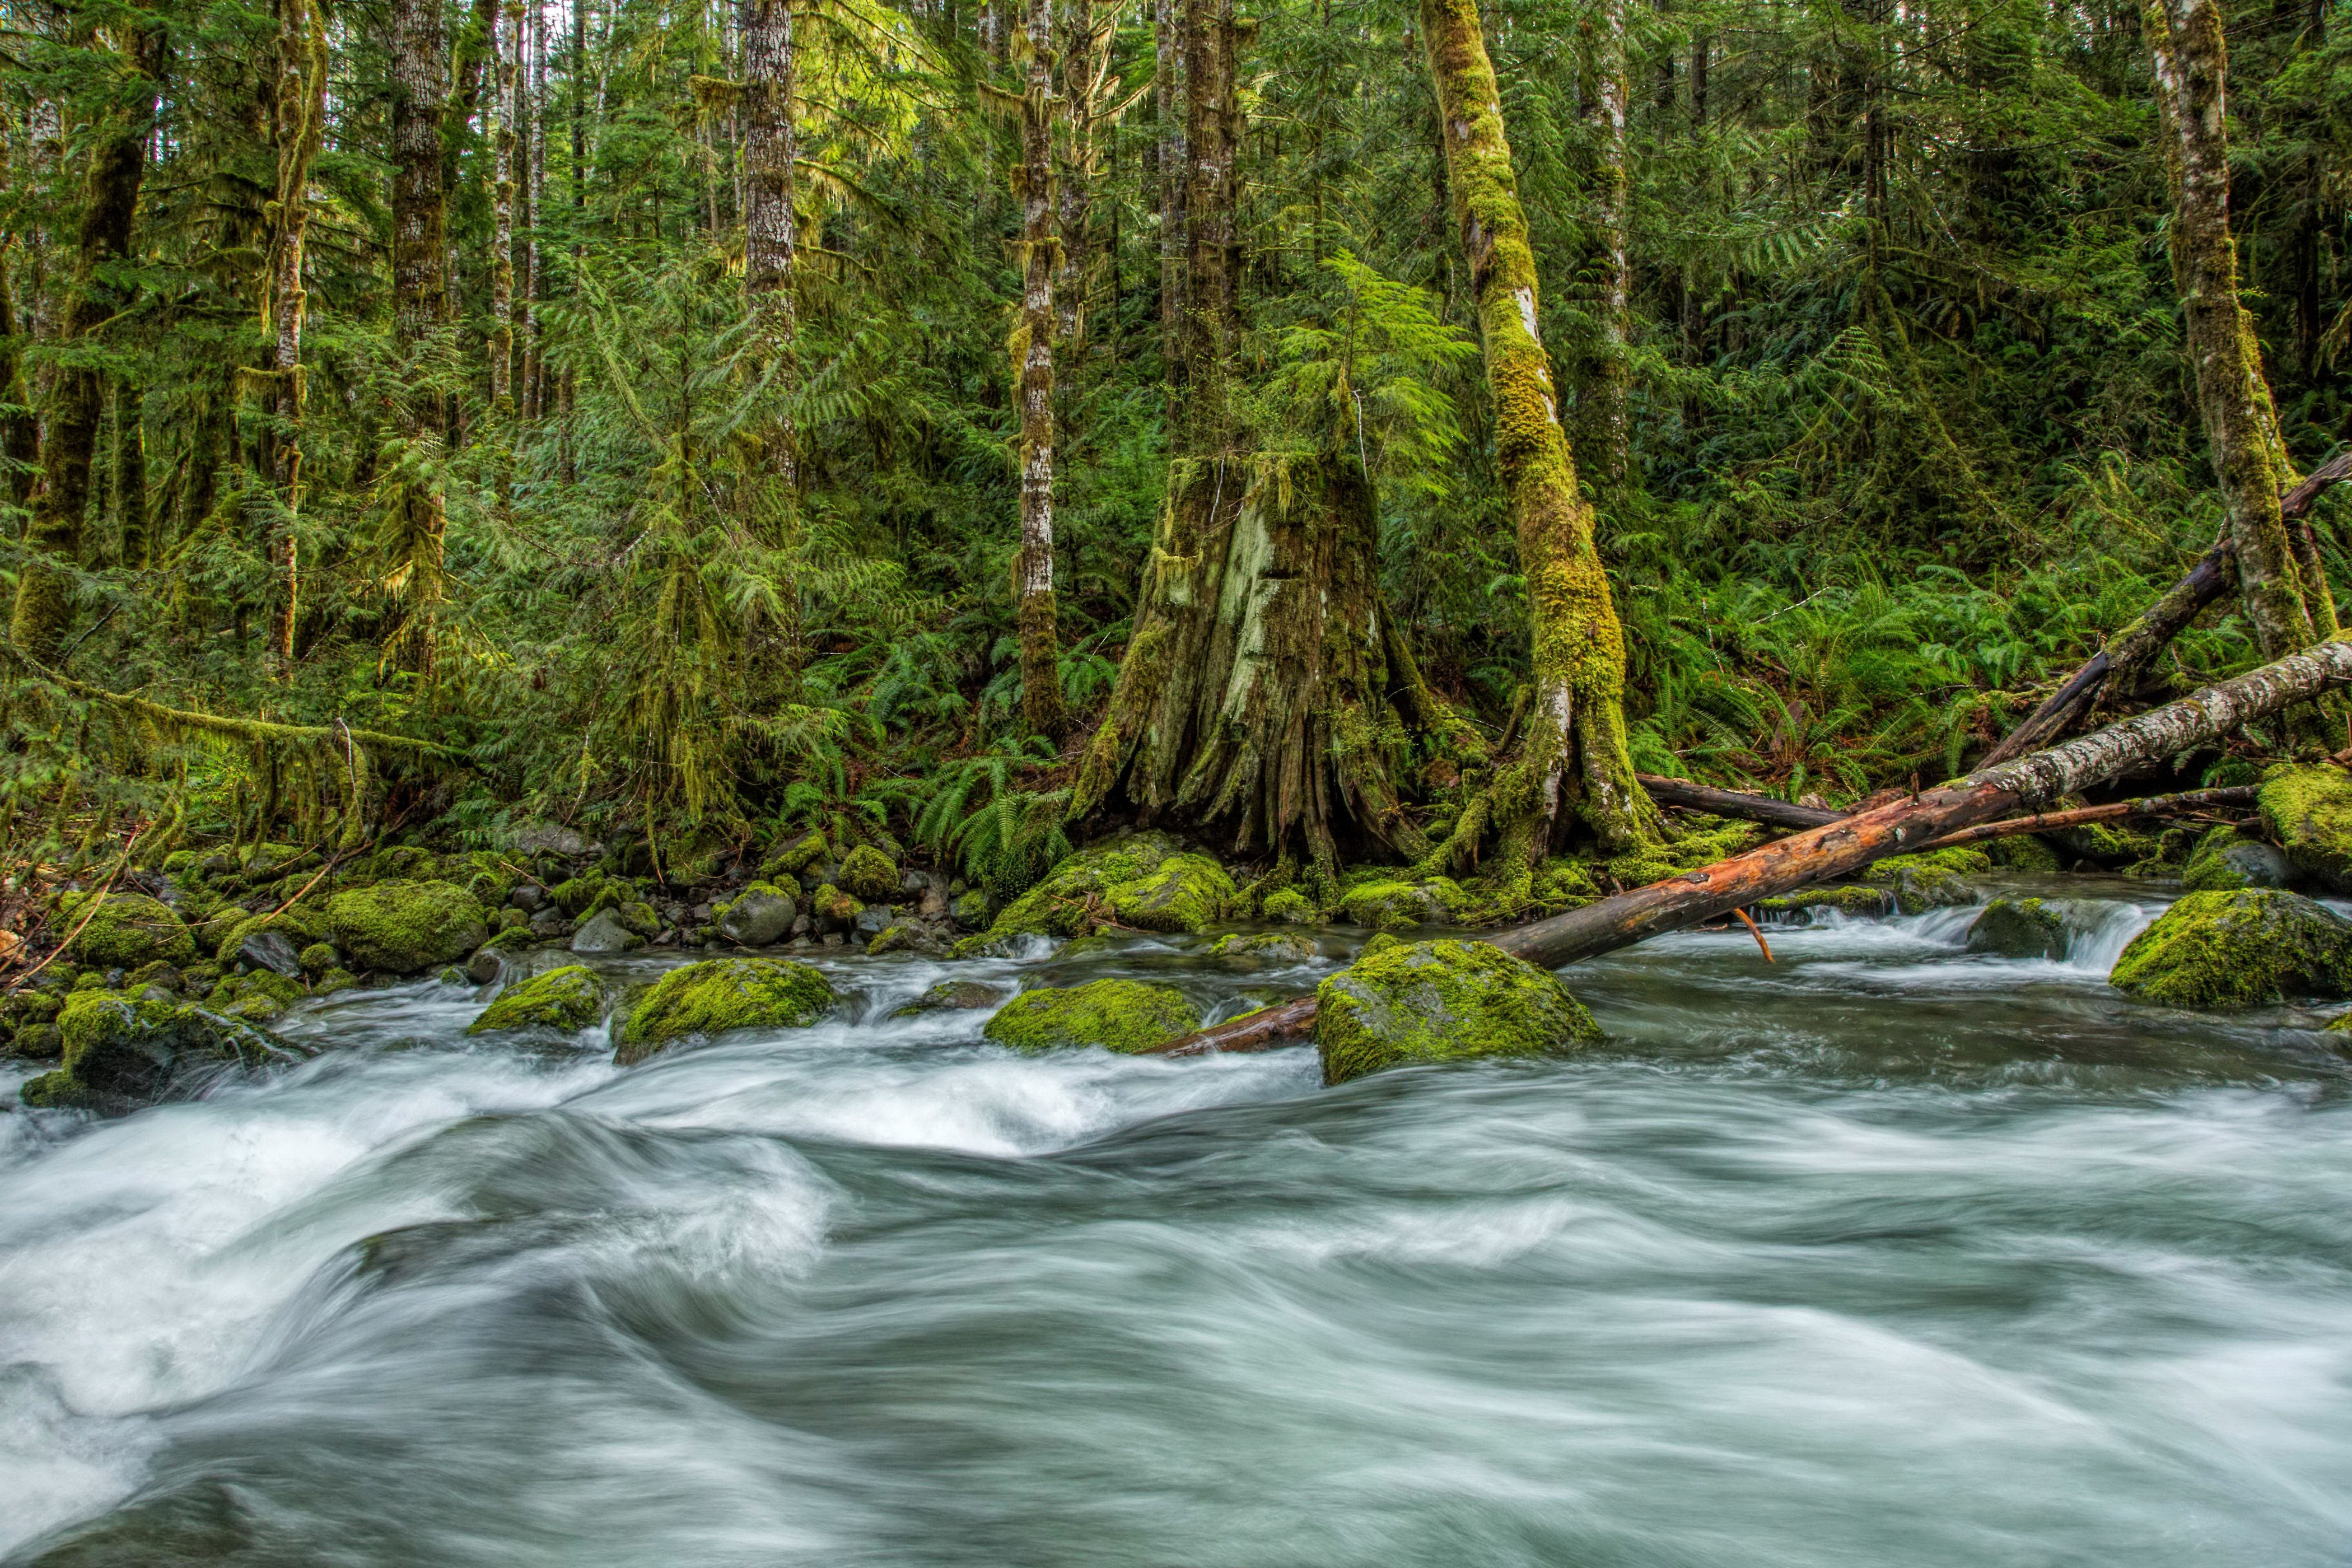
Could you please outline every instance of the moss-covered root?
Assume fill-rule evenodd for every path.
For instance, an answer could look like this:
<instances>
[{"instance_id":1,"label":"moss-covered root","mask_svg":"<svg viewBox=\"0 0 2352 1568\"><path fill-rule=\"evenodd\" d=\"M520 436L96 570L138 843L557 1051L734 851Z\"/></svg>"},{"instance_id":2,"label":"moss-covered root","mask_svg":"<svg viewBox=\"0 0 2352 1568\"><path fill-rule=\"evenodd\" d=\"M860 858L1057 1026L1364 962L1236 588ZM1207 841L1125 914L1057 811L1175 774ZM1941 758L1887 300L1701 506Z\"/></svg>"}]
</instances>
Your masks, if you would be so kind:
<instances>
[{"instance_id":1,"label":"moss-covered root","mask_svg":"<svg viewBox=\"0 0 2352 1568\"><path fill-rule=\"evenodd\" d=\"M1444 940L1366 950L1356 964L1318 987L1316 1041L1327 1084L1334 1085L1393 1067L1496 1058L1559 1055L1597 1042L1601 1031L1557 976L1481 942Z\"/></svg>"},{"instance_id":2,"label":"moss-covered root","mask_svg":"<svg viewBox=\"0 0 2352 1568\"><path fill-rule=\"evenodd\" d=\"M390 881L336 894L325 908L329 934L337 948L360 966L397 973L415 973L455 960L476 949L488 934L485 912L467 891L448 881Z\"/></svg>"},{"instance_id":3,"label":"moss-covered root","mask_svg":"<svg viewBox=\"0 0 2352 1568\"><path fill-rule=\"evenodd\" d=\"M836 998L824 975L808 965L785 961L734 957L703 962L674 970L649 990L632 1010L621 1034L614 1060L625 1067L646 1059L677 1039L751 1027L793 1028L810 1026L833 1014Z\"/></svg>"},{"instance_id":4,"label":"moss-covered root","mask_svg":"<svg viewBox=\"0 0 2352 1568\"><path fill-rule=\"evenodd\" d=\"M2352 996L2352 924L2301 895L2274 889L2195 892L2185 896L2128 945L2110 973L2110 984L2144 1000L2183 1007L2227 1008L2263 1005L2298 996L2331 998Z\"/></svg>"},{"instance_id":5,"label":"moss-covered root","mask_svg":"<svg viewBox=\"0 0 2352 1568\"><path fill-rule=\"evenodd\" d=\"M1026 1052L1098 1047L1127 1054L1139 1053L1197 1028L1201 1015L1180 991L1130 980L1104 980L1072 987L1040 988L1021 994L998 1011L983 1028L984 1038Z\"/></svg>"},{"instance_id":6,"label":"moss-covered root","mask_svg":"<svg viewBox=\"0 0 2352 1568\"><path fill-rule=\"evenodd\" d=\"M555 968L503 989L466 1032L470 1035L540 1028L570 1034L594 1024L602 1015L606 994L603 982L587 966L575 964Z\"/></svg>"}]
</instances>

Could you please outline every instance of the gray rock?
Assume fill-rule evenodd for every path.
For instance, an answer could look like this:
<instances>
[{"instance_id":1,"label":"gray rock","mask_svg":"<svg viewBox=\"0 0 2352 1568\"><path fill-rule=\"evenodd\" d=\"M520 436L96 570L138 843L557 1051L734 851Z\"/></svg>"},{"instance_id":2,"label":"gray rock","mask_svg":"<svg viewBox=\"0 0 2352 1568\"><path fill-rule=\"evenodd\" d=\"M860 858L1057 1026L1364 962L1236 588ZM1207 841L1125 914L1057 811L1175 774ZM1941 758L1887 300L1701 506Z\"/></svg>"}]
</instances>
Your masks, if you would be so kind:
<instances>
[{"instance_id":1,"label":"gray rock","mask_svg":"<svg viewBox=\"0 0 2352 1568\"><path fill-rule=\"evenodd\" d=\"M509 840L513 848L525 853L544 853L576 858L594 852L598 847L575 829L542 824L526 827L515 833Z\"/></svg>"},{"instance_id":2,"label":"gray rock","mask_svg":"<svg viewBox=\"0 0 2352 1568\"><path fill-rule=\"evenodd\" d=\"M1966 942L1966 951L2015 958L2063 958L2067 952L2068 934L2063 904L2031 897L2023 900L1996 900L1969 927Z\"/></svg>"},{"instance_id":3,"label":"gray rock","mask_svg":"<svg viewBox=\"0 0 2352 1568\"><path fill-rule=\"evenodd\" d=\"M726 939L742 946L763 947L778 943L791 931L800 912L796 901L787 894L749 891L734 901L719 920L719 931Z\"/></svg>"},{"instance_id":4,"label":"gray rock","mask_svg":"<svg viewBox=\"0 0 2352 1568\"><path fill-rule=\"evenodd\" d=\"M716 911L714 905L708 901L695 905L688 912L688 918L693 924L709 924L714 920Z\"/></svg>"},{"instance_id":5,"label":"gray rock","mask_svg":"<svg viewBox=\"0 0 2352 1568\"><path fill-rule=\"evenodd\" d=\"M861 910L855 921L855 931L862 938L870 938L877 935L894 923L895 916L890 907L882 905L869 905Z\"/></svg>"},{"instance_id":6,"label":"gray rock","mask_svg":"<svg viewBox=\"0 0 2352 1568\"><path fill-rule=\"evenodd\" d=\"M2269 889L2295 889L2305 885L2305 878L2284 850L2267 843L2242 840L2224 846L2216 858L2241 879L2241 886Z\"/></svg>"},{"instance_id":7,"label":"gray rock","mask_svg":"<svg viewBox=\"0 0 2352 1568\"><path fill-rule=\"evenodd\" d=\"M608 954L630 951L646 945L646 939L622 922L614 910L607 910L600 912L581 927L571 941L571 952L585 955Z\"/></svg>"},{"instance_id":8,"label":"gray rock","mask_svg":"<svg viewBox=\"0 0 2352 1568\"><path fill-rule=\"evenodd\" d=\"M511 906L528 914L536 912L543 906L546 897L545 889L534 883L526 883L516 888L509 896L509 901Z\"/></svg>"},{"instance_id":9,"label":"gray rock","mask_svg":"<svg viewBox=\"0 0 2352 1568\"><path fill-rule=\"evenodd\" d=\"M570 923L557 909L551 905L541 909L532 915L529 925L535 936L543 940L551 940L563 936L572 929Z\"/></svg>"},{"instance_id":10,"label":"gray rock","mask_svg":"<svg viewBox=\"0 0 2352 1568\"><path fill-rule=\"evenodd\" d=\"M486 946L478 950L470 957L467 968L467 979L476 985L487 984L498 979L502 968L502 959L496 951Z\"/></svg>"},{"instance_id":11,"label":"gray rock","mask_svg":"<svg viewBox=\"0 0 2352 1568\"><path fill-rule=\"evenodd\" d=\"M244 938L237 953L238 962L257 968L265 968L290 978L302 979L303 972L298 951L290 940L278 931L266 931L248 934Z\"/></svg>"},{"instance_id":12,"label":"gray rock","mask_svg":"<svg viewBox=\"0 0 2352 1568\"><path fill-rule=\"evenodd\" d=\"M978 982L967 981L944 981L933 985L913 1001L897 1009L892 1017L912 1016L940 1010L980 1010L994 1006L1010 994L1006 990Z\"/></svg>"}]
</instances>

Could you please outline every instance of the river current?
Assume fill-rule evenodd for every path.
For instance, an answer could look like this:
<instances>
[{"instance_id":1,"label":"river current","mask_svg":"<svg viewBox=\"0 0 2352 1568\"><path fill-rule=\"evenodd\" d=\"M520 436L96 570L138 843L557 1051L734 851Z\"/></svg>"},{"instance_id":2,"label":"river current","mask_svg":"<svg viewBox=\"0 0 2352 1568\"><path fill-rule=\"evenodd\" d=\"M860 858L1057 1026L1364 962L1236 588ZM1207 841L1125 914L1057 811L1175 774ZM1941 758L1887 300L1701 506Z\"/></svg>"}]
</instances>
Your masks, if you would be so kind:
<instances>
[{"instance_id":1,"label":"river current","mask_svg":"<svg viewBox=\"0 0 2352 1568\"><path fill-rule=\"evenodd\" d=\"M1253 971L1153 938L1076 966L835 958L824 965L852 1000L842 1023L677 1050L625 1071L593 1035L530 1048L463 1037L483 998L438 982L341 994L289 1017L288 1031L339 1049L111 1122L65 1113L0 1114L0 1559L13 1564L919 1565L922 1568L1540 1564L1592 1568L2347 1564L2352 1551L2352 1072L2300 1010L2222 1018L2137 1006L2105 986L2106 967L2166 895L2120 881L2063 962L1965 954L1969 910L1769 929L1771 966L1744 931L1682 933L1566 973L1611 1039L1574 1060L1391 1072L1323 1090L1311 1049L1169 1062L1089 1052L1024 1059L979 1042L980 1013L887 1016L941 976L1163 979L1225 1009L1310 988L1363 934L1330 931L1322 962Z\"/></svg>"}]
</instances>

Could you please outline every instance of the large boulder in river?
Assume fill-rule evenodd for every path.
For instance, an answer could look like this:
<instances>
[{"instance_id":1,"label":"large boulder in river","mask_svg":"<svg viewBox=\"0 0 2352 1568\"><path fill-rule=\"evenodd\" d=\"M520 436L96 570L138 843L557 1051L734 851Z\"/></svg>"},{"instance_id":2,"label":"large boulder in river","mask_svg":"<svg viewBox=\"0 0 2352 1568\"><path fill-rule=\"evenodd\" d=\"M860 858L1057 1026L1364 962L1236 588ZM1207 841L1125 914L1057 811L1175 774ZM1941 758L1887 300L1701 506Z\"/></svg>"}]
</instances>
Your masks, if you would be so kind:
<instances>
[{"instance_id":1,"label":"large boulder in river","mask_svg":"<svg viewBox=\"0 0 2352 1568\"><path fill-rule=\"evenodd\" d=\"M671 971L637 1001L621 1032L614 1060L627 1066L648 1058L676 1039L752 1027L793 1028L809 1026L833 1015L836 997L823 974L810 965L779 960L731 957L695 963Z\"/></svg>"},{"instance_id":2,"label":"large boulder in river","mask_svg":"<svg viewBox=\"0 0 2352 1568\"><path fill-rule=\"evenodd\" d=\"M1230 913L1238 891L1223 868L1209 856L1186 850L1166 833L1148 832L1125 836L1070 856L1000 913L985 933L959 943L956 955L964 957L1024 935L1079 938L1093 933L1106 913L1121 924L1152 931L1198 933Z\"/></svg>"},{"instance_id":3,"label":"large boulder in river","mask_svg":"<svg viewBox=\"0 0 2352 1568\"><path fill-rule=\"evenodd\" d=\"M718 907L714 912L720 935L732 943L746 947L768 947L784 941L800 911L795 899L782 889L770 882L754 882L734 900Z\"/></svg>"},{"instance_id":4,"label":"large boulder in river","mask_svg":"<svg viewBox=\"0 0 2352 1568\"><path fill-rule=\"evenodd\" d=\"M299 1060L302 1052L252 1025L202 1007L104 992L82 992L69 997L58 1018L63 1058L59 1068L25 1083L19 1096L30 1107L89 1109L110 1114L125 1112L166 1095L183 1076L199 1068L242 1061L248 1065Z\"/></svg>"},{"instance_id":5,"label":"large boulder in river","mask_svg":"<svg viewBox=\"0 0 2352 1568\"><path fill-rule=\"evenodd\" d=\"M478 902L462 889L449 882L394 880L336 894L326 906L328 934L341 952L362 967L396 973L413 973L449 963L471 952L488 936L487 918Z\"/></svg>"},{"instance_id":6,"label":"large boulder in river","mask_svg":"<svg viewBox=\"0 0 2352 1568\"><path fill-rule=\"evenodd\" d=\"M1966 937L1966 951L2017 959L2046 958L2063 959L2068 948L2068 928L2058 903L2038 898L1995 900L1970 926Z\"/></svg>"},{"instance_id":7,"label":"large boulder in river","mask_svg":"<svg viewBox=\"0 0 2352 1568\"><path fill-rule=\"evenodd\" d=\"M2273 769L2259 788L2257 799L2264 822L2294 868L2324 890L2338 894L2352 893L2352 777L2341 767L2326 763Z\"/></svg>"},{"instance_id":8,"label":"large boulder in river","mask_svg":"<svg viewBox=\"0 0 2352 1568\"><path fill-rule=\"evenodd\" d=\"M1599 1027L1558 976L1480 941L1440 940L1369 949L1351 968L1323 982L1318 989L1315 1039L1328 1086L1394 1067L1496 1058L1559 1055L1600 1040Z\"/></svg>"},{"instance_id":9,"label":"large boulder in river","mask_svg":"<svg viewBox=\"0 0 2352 1568\"><path fill-rule=\"evenodd\" d=\"M502 990L466 1032L469 1035L538 1028L572 1034L594 1023L601 1016L607 991L599 977L585 965L569 964L541 973Z\"/></svg>"},{"instance_id":10,"label":"large boulder in river","mask_svg":"<svg viewBox=\"0 0 2352 1568\"><path fill-rule=\"evenodd\" d=\"M1973 848L1959 847L1881 859L1864 869L1864 880L1890 889L1899 912L1915 915L1937 908L1968 904L1976 901L1977 894L1969 879L1984 876L1993 868L1989 855Z\"/></svg>"},{"instance_id":11,"label":"large boulder in river","mask_svg":"<svg viewBox=\"0 0 2352 1568\"><path fill-rule=\"evenodd\" d=\"M1019 994L994 1015L982 1030L985 1038L1026 1052L1098 1047L1127 1054L1139 1053L1194 1030L1201 1020L1196 1007L1179 991L1138 981L1111 979L1069 987L1044 987Z\"/></svg>"},{"instance_id":12,"label":"large boulder in river","mask_svg":"<svg viewBox=\"0 0 2352 1568\"><path fill-rule=\"evenodd\" d=\"M2110 973L2111 984L2145 1000L2182 1007L2242 1007L2273 1004L2295 996L2331 998L2352 996L2352 924L2302 895L2277 890L2250 889L2188 893L2128 945Z\"/></svg>"},{"instance_id":13,"label":"large boulder in river","mask_svg":"<svg viewBox=\"0 0 2352 1568\"><path fill-rule=\"evenodd\" d=\"M109 892L92 910L88 903L92 895L68 895L58 908L68 928L88 917L65 948L71 960L96 968L134 968L157 961L181 965L194 961L197 954L195 941L178 915L165 903L142 894Z\"/></svg>"}]
</instances>

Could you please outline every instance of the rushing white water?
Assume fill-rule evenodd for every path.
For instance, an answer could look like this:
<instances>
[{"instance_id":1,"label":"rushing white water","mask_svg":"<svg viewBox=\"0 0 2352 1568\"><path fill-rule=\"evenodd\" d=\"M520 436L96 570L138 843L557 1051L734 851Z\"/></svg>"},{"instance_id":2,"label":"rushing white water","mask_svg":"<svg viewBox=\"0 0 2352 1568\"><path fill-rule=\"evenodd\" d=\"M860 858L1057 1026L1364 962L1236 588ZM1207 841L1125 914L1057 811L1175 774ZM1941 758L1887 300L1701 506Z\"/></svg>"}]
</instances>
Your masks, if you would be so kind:
<instances>
[{"instance_id":1,"label":"rushing white water","mask_svg":"<svg viewBox=\"0 0 2352 1568\"><path fill-rule=\"evenodd\" d=\"M856 1001L839 1025L727 1040L618 1071L591 1037L525 1049L464 1041L479 999L436 984L339 997L300 1025L340 1047L302 1067L109 1123L60 1114L0 1116L0 1552L47 1563L957 1564L2263 1564L2342 1563L2352 1514L2352 1136L2343 1066L2300 1012L2225 1020L2137 1007L2104 986L2105 966L2158 905L2123 888L2054 962L1964 954L1965 912L1772 929L1769 967L1745 931L1673 936L1571 973L1612 1042L1574 1061L1397 1072L1321 1090L1310 1051L1163 1063L1089 1052L1024 1060L978 1043L979 1014L889 1020L890 1008L949 970L906 958L835 965ZM1068 973L1139 973L1223 1006L1299 991L1333 963L1248 971L1177 942L1143 943Z\"/></svg>"}]
</instances>

